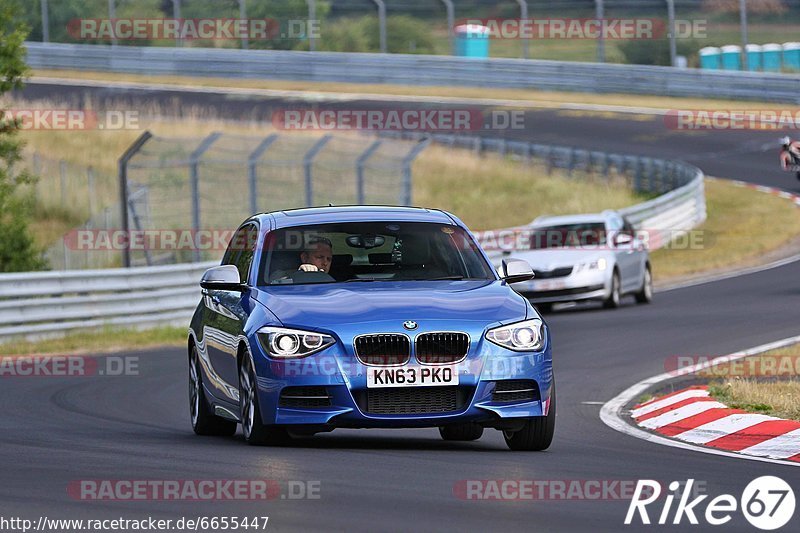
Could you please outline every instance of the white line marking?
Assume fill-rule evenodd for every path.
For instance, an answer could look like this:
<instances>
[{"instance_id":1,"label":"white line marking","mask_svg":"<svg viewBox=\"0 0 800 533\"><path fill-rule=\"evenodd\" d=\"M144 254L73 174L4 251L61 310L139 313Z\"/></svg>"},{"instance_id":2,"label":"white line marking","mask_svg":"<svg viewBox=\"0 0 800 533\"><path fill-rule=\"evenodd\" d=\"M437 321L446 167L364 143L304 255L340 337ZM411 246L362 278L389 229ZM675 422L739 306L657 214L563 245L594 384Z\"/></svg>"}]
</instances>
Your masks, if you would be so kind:
<instances>
[{"instance_id":1,"label":"white line marking","mask_svg":"<svg viewBox=\"0 0 800 533\"><path fill-rule=\"evenodd\" d=\"M643 427L651 429L656 429L685 419L712 409L723 408L728 407L720 402L712 401L698 401L667 412L639 423Z\"/></svg>"},{"instance_id":2,"label":"white line marking","mask_svg":"<svg viewBox=\"0 0 800 533\"><path fill-rule=\"evenodd\" d=\"M800 428L744 449L740 451L743 453L780 459L788 458L800 453Z\"/></svg>"},{"instance_id":3,"label":"white line marking","mask_svg":"<svg viewBox=\"0 0 800 533\"><path fill-rule=\"evenodd\" d=\"M716 439L736 432L766 421L779 419L767 415L753 414L735 414L707 423L673 436L677 439L698 444L704 444Z\"/></svg>"},{"instance_id":4,"label":"white line marking","mask_svg":"<svg viewBox=\"0 0 800 533\"><path fill-rule=\"evenodd\" d=\"M677 377L674 372L668 372L638 382L607 402L600 410L600 418L608 427L625 434L650 442L671 447L727 457L799 467L800 463L785 461L709 448L674 440L652 433L631 425L622 414L623 409L635 399L641 396L654 386ZM791 345L800 343L800 336L796 336L762 345L726 356L731 360L735 360ZM715 359L699 365L687 368L693 372L713 366Z\"/></svg>"},{"instance_id":5,"label":"white line marking","mask_svg":"<svg viewBox=\"0 0 800 533\"><path fill-rule=\"evenodd\" d=\"M664 399L655 401L632 411L631 414L635 419L645 415L681 401L691 398L708 397L709 395L707 390L694 389L692 390L688 390Z\"/></svg>"}]
</instances>

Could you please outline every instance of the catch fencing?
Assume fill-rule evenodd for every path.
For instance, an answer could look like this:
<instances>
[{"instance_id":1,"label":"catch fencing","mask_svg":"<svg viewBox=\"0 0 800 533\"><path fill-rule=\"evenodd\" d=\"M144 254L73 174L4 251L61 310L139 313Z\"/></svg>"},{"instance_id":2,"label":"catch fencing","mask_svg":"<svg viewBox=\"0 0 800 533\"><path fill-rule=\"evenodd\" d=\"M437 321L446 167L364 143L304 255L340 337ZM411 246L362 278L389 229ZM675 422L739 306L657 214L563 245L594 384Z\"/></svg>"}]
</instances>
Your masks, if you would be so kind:
<instances>
[{"instance_id":1,"label":"catch fencing","mask_svg":"<svg viewBox=\"0 0 800 533\"><path fill-rule=\"evenodd\" d=\"M200 298L199 279L205 269L218 263L218 257L216 261L160 266L63 272L43 272L0 275L0 342L17 337L32 339L106 327L150 327L169 324L186 325ZM677 232L691 229L706 220L706 208L702 171L686 163L521 142L453 135L420 136L415 133L397 134L386 142L400 145L404 141L415 147L431 142L446 146L468 148L481 152L488 151L565 170L567 174L590 173L600 176L626 176L632 187L640 191L660 194L656 198L622 210L637 229L645 229L651 234L651 247L658 247ZM156 153L144 150L140 166L136 168L133 157L130 172L141 171L143 176L159 177ZM226 188L209 192L209 200L233 195L235 202L223 205L247 211L248 202ZM186 201L183 208L170 200L163 206L186 215L191 202ZM242 219L221 211L219 221L238 224ZM186 173L186 146L182 144L183 164L173 167ZM166 198L168 187L152 191L151 196ZM405 192L395 189L394 198L410 198L410 188ZM348 185L354 191L358 179ZM333 185L341 187L341 179ZM302 203L302 193L296 200Z\"/></svg>"}]
</instances>

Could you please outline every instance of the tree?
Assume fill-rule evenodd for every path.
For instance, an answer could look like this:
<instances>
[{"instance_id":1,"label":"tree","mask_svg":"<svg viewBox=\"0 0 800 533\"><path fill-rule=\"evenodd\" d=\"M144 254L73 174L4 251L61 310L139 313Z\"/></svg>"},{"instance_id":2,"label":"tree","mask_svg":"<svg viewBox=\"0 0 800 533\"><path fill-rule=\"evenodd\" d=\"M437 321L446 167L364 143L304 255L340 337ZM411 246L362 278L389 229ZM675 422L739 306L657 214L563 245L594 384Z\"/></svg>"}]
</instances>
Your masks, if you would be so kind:
<instances>
[{"instance_id":1,"label":"tree","mask_svg":"<svg viewBox=\"0 0 800 533\"><path fill-rule=\"evenodd\" d=\"M21 162L23 142L18 138L18 125L15 119L7 118L9 114L2 110L2 121L0 121L0 272L30 271L43 269L46 265L29 229L29 222L32 215L33 199L31 192L25 187L34 184L35 178L24 170L17 172L15 167ZM18 20L18 5L12 0L0 0L0 96L22 86L22 80L28 70L24 60L25 50L23 45L29 29Z\"/></svg>"}]
</instances>

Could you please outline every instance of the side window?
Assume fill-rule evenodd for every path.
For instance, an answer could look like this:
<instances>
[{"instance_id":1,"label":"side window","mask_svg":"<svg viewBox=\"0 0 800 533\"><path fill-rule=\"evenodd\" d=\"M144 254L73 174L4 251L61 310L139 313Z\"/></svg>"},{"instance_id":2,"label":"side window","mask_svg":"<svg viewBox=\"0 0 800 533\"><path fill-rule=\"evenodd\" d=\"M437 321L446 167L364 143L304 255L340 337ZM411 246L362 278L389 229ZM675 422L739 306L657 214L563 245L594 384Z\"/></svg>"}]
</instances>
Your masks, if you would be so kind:
<instances>
[{"instance_id":1,"label":"side window","mask_svg":"<svg viewBox=\"0 0 800 533\"><path fill-rule=\"evenodd\" d=\"M248 224L238 229L233 236L224 257L222 264L227 265L235 265L239 271L240 279L244 282L248 282L248 276L257 243L258 235L258 227L254 224Z\"/></svg>"},{"instance_id":2,"label":"side window","mask_svg":"<svg viewBox=\"0 0 800 533\"><path fill-rule=\"evenodd\" d=\"M633 237L635 236L635 231L632 225L628 219L627 218L623 218L623 224L622 233L630 236Z\"/></svg>"}]
</instances>

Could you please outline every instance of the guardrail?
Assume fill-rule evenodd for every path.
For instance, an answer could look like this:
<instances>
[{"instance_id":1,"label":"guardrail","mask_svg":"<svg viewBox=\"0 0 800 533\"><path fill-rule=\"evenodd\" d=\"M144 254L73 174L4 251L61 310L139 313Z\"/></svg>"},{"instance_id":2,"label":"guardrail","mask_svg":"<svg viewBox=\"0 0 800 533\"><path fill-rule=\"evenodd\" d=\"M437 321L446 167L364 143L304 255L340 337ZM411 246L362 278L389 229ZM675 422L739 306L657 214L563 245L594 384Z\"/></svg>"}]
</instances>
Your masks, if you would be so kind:
<instances>
[{"instance_id":1,"label":"guardrail","mask_svg":"<svg viewBox=\"0 0 800 533\"><path fill-rule=\"evenodd\" d=\"M0 274L0 341L15 337L33 339L59 335L73 331L91 329L106 326L129 327L150 327L177 323L186 324L200 298L199 279L205 270L217 263L195 263L142 268Z\"/></svg>"},{"instance_id":2,"label":"guardrail","mask_svg":"<svg viewBox=\"0 0 800 533\"><path fill-rule=\"evenodd\" d=\"M173 48L41 43L27 42L27 63L34 69L67 69L154 75L199 76L225 78L271 79L303 81L383 84L468 86L604 93L640 94L662 96L743 99L800 104L800 76L749 72L729 72L650 66L494 58L483 59L443 56L247 50L194 48Z\"/></svg>"},{"instance_id":3,"label":"guardrail","mask_svg":"<svg viewBox=\"0 0 800 533\"><path fill-rule=\"evenodd\" d=\"M186 325L200 298L199 280L204 270L217 263L193 263L189 264L139 268L6 274L0 275L0 342L13 337L38 338L57 335L76 330L112 326L146 327L173 323ZM578 169L609 176L612 171L630 177L635 190L662 193L658 198L621 210L636 228L648 230L651 248L658 247L677 232L688 230L705 220L706 210L702 171L685 163L522 142L453 135L432 135L429 140L436 143L504 154L508 156L542 161L549 168L564 168L571 174ZM418 133L388 135L409 138L420 138Z\"/></svg>"}]
</instances>

